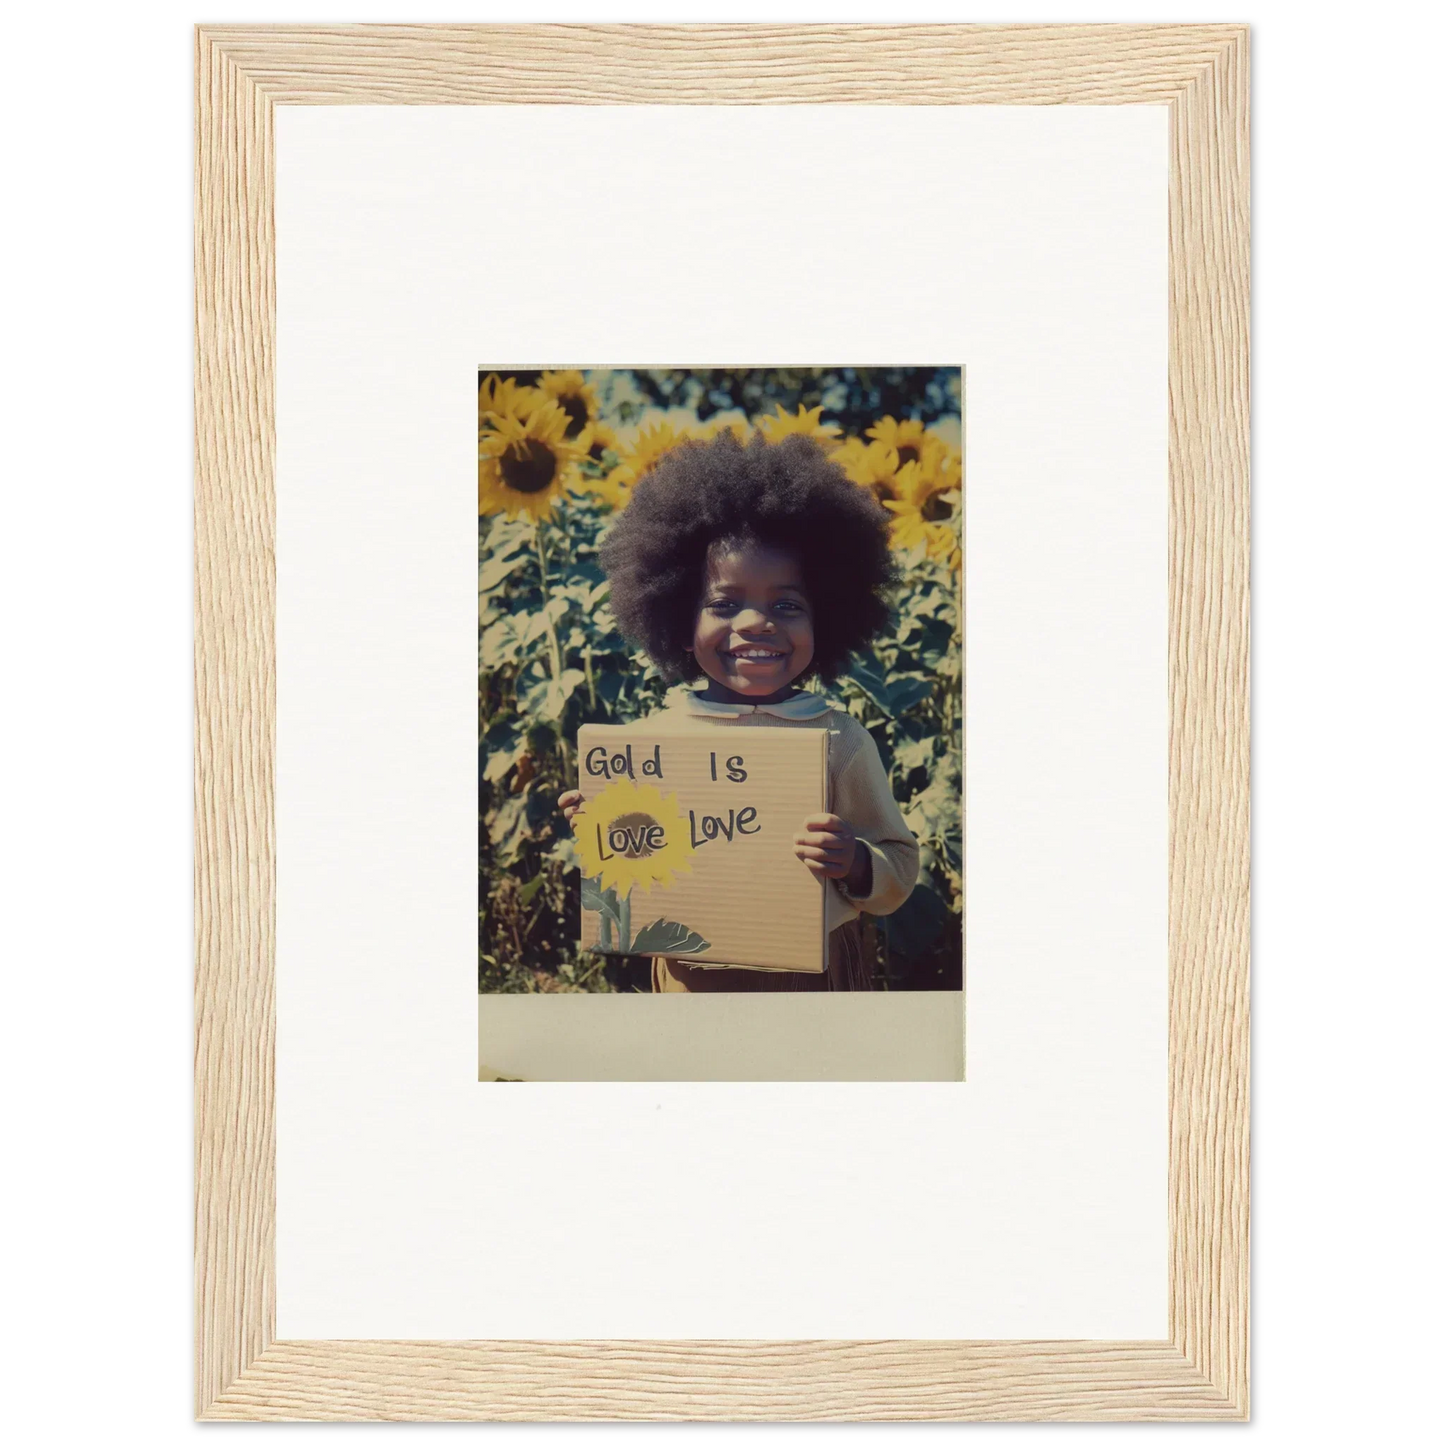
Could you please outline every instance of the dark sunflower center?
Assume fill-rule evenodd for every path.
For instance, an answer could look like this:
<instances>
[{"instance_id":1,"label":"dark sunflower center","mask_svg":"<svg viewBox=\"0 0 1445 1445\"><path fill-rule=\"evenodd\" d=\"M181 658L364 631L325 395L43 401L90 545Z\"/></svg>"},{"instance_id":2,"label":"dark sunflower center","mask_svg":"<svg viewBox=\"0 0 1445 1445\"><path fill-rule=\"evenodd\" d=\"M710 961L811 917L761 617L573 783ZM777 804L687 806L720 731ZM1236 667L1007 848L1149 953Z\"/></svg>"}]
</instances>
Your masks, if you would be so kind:
<instances>
[{"instance_id":1,"label":"dark sunflower center","mask_svg":"<svg viewBox=\"0 0 1445 1445\"><path fill-rule=\"evenodd\" d=\"M657 820L642 811L621 815L613 819L608 828L608 843L613 851L630 858L639 858L649 856L657 850L652 844L658 841L658 834L652 830L659 828Z\"/></svg>"},{"instance_id":2,"label":"dark sunflower center","mask_svg":"<svg viewBox=\"0 0 1445 1445\"><path fill-rule=\"evenodd\" d=\"M508 447L500 459L501 480L511 490L525 494L532 494L546 489L553 481L557 469L556 457L552 450L537 440L528 438Z\"/></svg>"},{"instance_id":3,"label":"dark sunflower center","mask_svg":"<svg viewBox=\"0 0 1445 1445\"><path fill-rule=\"evenodd\" d=\"M897 492L890 482L879 480L871 484L870 489L880 502L897 500Z\"/></svg>"},{"instance_id":4,"label":"dark sunflower center","mask_svg":"<svg viewBox=\"0 0 1445 1445\"><path fill-rule=\"evenodd\" d=\"M588 417L585 400L580 395L571 395L558 398L558 403L569 419L564 435L568 440L576 437L586 425Z\"/></svg>"},{"instance_id":5,"label":"dark sunflower center","mask_svg":"<svg viewBox=\"0 0 1445 1445\"><path fill-rule=\"evenodd\" d=\"M946 500L946 494L940 493L935 493L926 500L921 509L921 514L924 520L930 522L942 522L950 520L953 516L954 510L952 503Z\"/></svg>"},{"instance_id":6,"label":"dark sunflower center","mask_svg":"<svg viewBox=\"0 0 1445 1445\"><path fill-rule=\"evenodd\" d=\"M900 468L910 462L917 462L920 454L918 448L910 444L906 444L898 448L898 464Z\"/></svg>"}]
</instances>

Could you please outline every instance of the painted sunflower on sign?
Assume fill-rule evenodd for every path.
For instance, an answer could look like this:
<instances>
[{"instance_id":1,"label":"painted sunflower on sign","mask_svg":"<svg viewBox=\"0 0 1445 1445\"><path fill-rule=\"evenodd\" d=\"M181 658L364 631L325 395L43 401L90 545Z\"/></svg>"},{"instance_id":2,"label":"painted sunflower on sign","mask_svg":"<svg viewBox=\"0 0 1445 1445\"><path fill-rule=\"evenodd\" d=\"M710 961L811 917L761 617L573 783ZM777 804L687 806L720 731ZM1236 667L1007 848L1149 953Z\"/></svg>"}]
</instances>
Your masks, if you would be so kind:
<instances>
[{"instance_id":1,"label":"painted sunflower on sign","mask_svg":"<svg viewBox=\"0 0 1445 1445\"><path fill-rule=\"evenodd\" d=\"M613 889L625 897L635 886L649 892L654 883L666 888L679 873L690 872L692 846L687 824L672 794L664 795L655 787L617 778L578 810L572 821L583 876L597 879L602 890Z\"/></svg>"},{"instance_id":2,"label":"painted sunflower on sign","mask_svg":"<svg viewBox=\"0 0 1445 1445\"><path fill-rule=\"evenodd\" d=\"M567 415L553 403L543 399L523 415L492 412L489 426L482 430L479 442L479 514L506 512L509 516L527 515L537 520L546 515L570 481L581 454L579 447L565 439Z\"/></svg>"},{"instance_id":3,"label":"painted sunflower on sign","mask_svg":"<svg viewBox=\"0 0 1445 1445\"><path fill-rule=\"evenodd\" d=\"M577 440L598 416L598 401L595 391L587 382L583 373L577 370L545 371L540 378L539 391L559 406L567 415L566 436L568 440Z\"/></svg>"},{"instance_id":4,"label":"painted sunflower on sign","mask_svg":"<svg viewBox=\"0 0 1445 1445\"><path fill-rule=\"evenodd\" d=\"M759 417L758 426L770 442L777 442L785 436L796 433L811 437L828 451L838 445L840 429L836 424L822 422L822 405L806 410L800 402L796 415L788 413L779 402L775 407L775 415Z\"/></svg>"}]
</instances>

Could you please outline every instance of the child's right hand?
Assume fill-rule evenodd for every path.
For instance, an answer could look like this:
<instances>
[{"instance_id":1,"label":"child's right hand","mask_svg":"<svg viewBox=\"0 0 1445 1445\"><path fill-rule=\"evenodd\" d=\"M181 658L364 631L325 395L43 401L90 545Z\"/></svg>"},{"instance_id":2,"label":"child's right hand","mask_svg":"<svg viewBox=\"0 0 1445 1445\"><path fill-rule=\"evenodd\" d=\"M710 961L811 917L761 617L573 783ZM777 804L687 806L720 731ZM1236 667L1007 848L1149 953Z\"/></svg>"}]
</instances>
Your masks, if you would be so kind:
<instances>
[{"instance_id":1,"label":"child's right hand","mask_svg":"<svg viewBox=\"0 0 1445 1445\"><path fill-rule=\"evenodd\" d=\"M564 817L570 825L576 812L582 807L584 800L583 794L577 790L571 790L561 794L558 799L558 805Z\"/></svg>"}]
</instances>

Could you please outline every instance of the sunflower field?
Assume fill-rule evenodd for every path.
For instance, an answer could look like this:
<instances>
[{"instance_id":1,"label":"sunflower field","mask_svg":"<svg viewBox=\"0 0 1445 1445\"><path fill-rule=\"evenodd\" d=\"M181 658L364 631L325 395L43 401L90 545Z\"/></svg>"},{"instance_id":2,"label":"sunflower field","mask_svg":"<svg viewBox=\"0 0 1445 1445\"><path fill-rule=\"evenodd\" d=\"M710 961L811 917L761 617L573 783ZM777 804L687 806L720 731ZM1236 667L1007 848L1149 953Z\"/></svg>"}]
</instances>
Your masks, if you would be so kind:
<instances>
[{"instance_id":1,"label":"sunflower field","mask_svg":"<svg viewBox=\"0 0 1445 1445\"><path fill-rule=\"evenodd\" d=\"M919 882L903 908L885 918L864 917L864 938L879 989L956 989L962 986L962 378L958 368L484 370L479 373L479 989L484 992L649 991L647 961L580 951L580 877L571 832L556 806L557 795L576 785L575 736L579 724L629 722L660 708L669 685L615 630L597 549L613 517L627 505L632 488L674 445L731 428L744 441L755 427L771 440L796 430L814 437L857 485L869 488L893 515L891 535L902 575L887 632L835 685L806 682L869 728L901 808L923 851Z\"/></svg>"}]
</instances>

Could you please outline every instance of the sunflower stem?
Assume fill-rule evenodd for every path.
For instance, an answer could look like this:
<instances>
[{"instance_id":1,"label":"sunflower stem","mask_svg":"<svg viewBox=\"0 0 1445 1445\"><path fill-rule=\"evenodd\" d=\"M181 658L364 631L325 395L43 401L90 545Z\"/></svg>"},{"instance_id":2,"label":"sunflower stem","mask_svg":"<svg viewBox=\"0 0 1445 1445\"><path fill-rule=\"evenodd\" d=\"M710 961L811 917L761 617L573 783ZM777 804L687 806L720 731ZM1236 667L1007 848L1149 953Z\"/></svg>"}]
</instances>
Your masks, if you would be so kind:
<instances>
[{"instance_id":1,"label":"sunflower stem","mask_svg":"<svg viewBox=\"0 0 1445 1445\"><path fill-rule=\"evenodd\" d=\"M630 890L620 898L618 908L618 921L620 936L620 952L626 953L631 952L632 942L630 924Z\"/></svg>"},{"instance_id":2,"label":"sunflower stem","mask_svg":"<svg viewBox=\"0 0 1445 1445\"><path fill-rule=\"evenodd\" d=\"M550 613L546 610L550 597L550 583L546 562L546 550L539 520L532 518L532 531L534 546L538 559L543 595L543 617L549 645L549 660L553 681L559 684L563 669L560 646ZM555 722L559 751L565 777L570 766L562 716L558 716Z\"/></svg>"}]
</instances>

